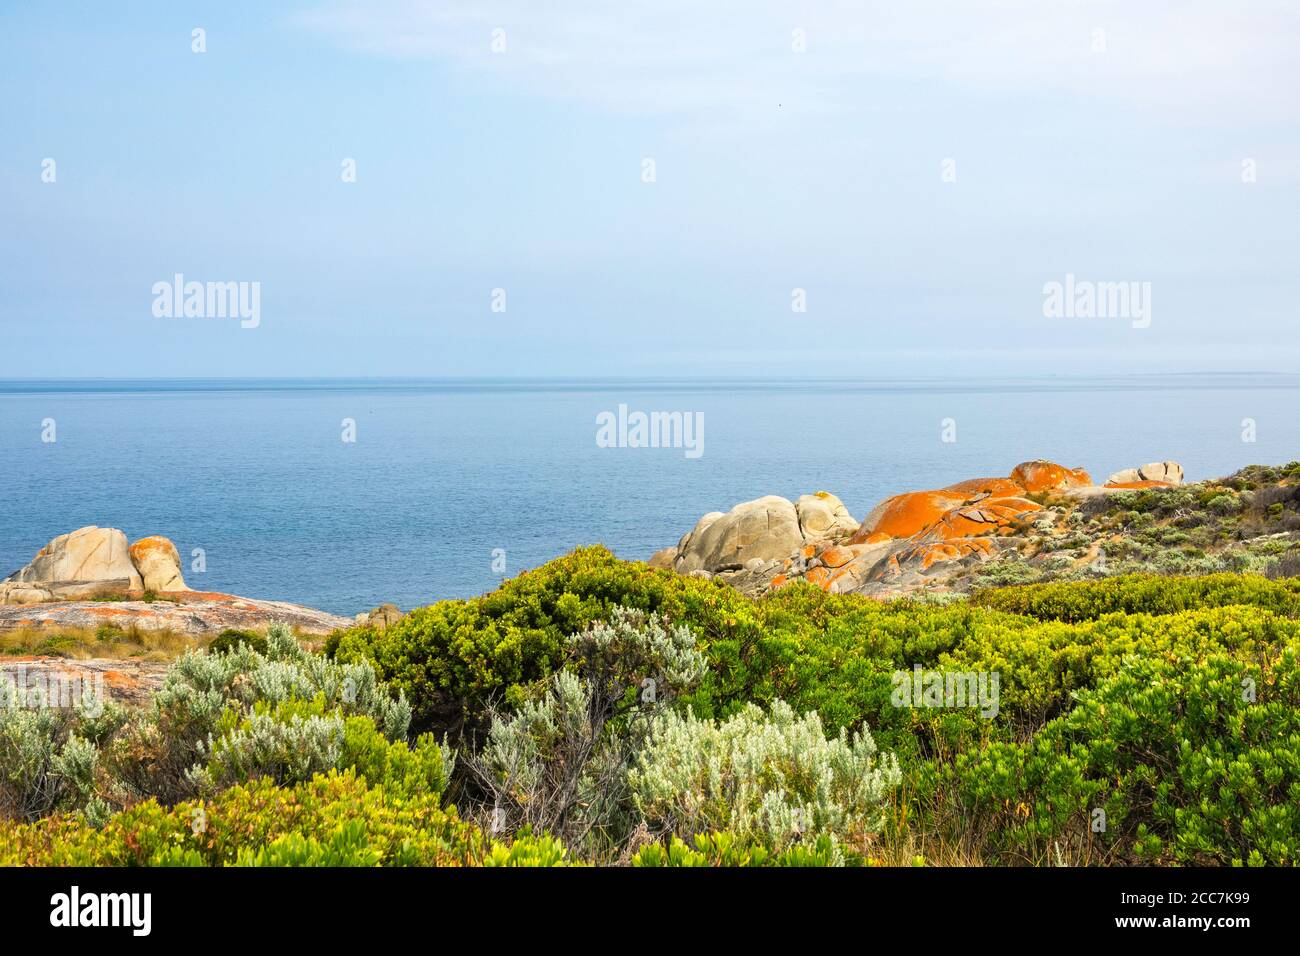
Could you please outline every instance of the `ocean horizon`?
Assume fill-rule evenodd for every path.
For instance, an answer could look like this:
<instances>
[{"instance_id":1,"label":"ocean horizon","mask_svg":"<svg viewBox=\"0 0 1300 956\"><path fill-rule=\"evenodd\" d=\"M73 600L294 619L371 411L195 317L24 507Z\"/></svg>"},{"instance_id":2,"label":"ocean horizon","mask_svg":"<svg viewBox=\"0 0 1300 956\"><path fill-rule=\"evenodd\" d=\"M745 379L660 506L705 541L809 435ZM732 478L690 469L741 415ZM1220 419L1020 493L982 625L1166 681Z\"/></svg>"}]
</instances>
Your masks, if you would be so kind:
<instances>
[{"instance_id":1,"label":"ocean horizon","mask_svg":"<svg viewBox=\"0 0 1300 956\"><path fill-rule=\"evenodd\" d=\"M858 520L885 496L984 475L1004 475L1019 461L1042 457L1089 470L1095 479L1151 460L1181 461L1190 481L1227 474L1247 464L1300 458L1300 426L1294 415L1300 376L1282 373L1192 373L1145 375L870 379L307 379L0 379L0 493L8 504L0 536L0 576L20 568L51 538L86 525L121 528L132 539L159 533L176 541L190 587L298 603L349 616L388 601L405 608L489 591L504 579L585 544L604 544L621 558L641 559L677 541L704 514L772 493L788 498L823 489L838 495ZM698 458L677 447L600 447L599 417L621 415L677 413L702 423ZM197 551L206 570L193 570Z\"/></svg>"}]
</instances>

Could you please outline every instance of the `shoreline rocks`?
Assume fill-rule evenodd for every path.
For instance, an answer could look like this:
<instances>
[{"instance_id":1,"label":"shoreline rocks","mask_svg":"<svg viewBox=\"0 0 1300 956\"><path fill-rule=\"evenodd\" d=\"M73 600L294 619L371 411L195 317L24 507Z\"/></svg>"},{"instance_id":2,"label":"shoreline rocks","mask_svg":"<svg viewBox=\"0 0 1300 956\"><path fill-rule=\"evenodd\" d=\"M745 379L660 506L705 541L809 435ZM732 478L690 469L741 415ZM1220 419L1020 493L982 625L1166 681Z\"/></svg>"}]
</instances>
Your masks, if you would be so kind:
<instances>
[{"instance_id":1,"label":"shoreline rocks","mask_svg":"<svg viewBox=\"0 0 1300 956\"><path fill-rule=\"evenodd\" d=\"M97 628L106 624L149 630L167 630L200 638L227 629L259 628L280 620L304 634L319 635L353 625L353 620L291 603L253 599L212 592L190 591L183 578L179 553L172 540L162 536L148 536L129 545L122 530L89 526L54 538L23 568L0 581L0 632L21 628Z\"/></svg>"},{"instance_id":2,"label":"shoreline rocks","mask_svg":"<svg viewBox=\"0 0 1300 956\"><path fill-rule=\"evenodd\" d=\"M117 529L89 526L57 536L39 550L30 563L5 579L3 583L38 585L50 583L88 583L127 580L130 589L143 589L142 579L131 558L126 535Z\"/></svg>"},{"instance_id":3,"label":"shoreline rocks","mask_svg":"<svg viewBox=\"0 0 1300 956\"><path fill-rule=\"evenodd\" d=\"M858 525L837 497L826 492L802 496L794 503L773 495L736 505L729 513L709 512L673 547L654 553L649 564L699 577L719 577L746 593L761 593L801 578L833 593L865 593L885 597L938 588L973 563L990 560L1009 549L1025 550L1031 532L1053 529L1061 518L1060 510L1046 509L1042 503L1149 487L1172 487L1182 482L1183 471L1176 461L1153 463L1113 474L1104 486L1095 484L1087 471L1040 459L1017 464L1006 477L967 479L942 488L898 494L879 502Z\"/></svg>"},{"instance_id":4,"label":"shoreline rocks","mask_svg":"<svg viewBox=\"0 0 1300 956\"><path fill-rule=\"evenodd\" d=\"M302 634L320 636L356 624L352 619L286 602L260 600L212 592L186 592L173 592L169 598L150 601L58 601L32 605L0 605L0 633L21 628L46 629L72 628L96 629L104 625L113 625L124 630L132 628L149 631L166 630L194 637L213 636L227 629L259 629L279 620Z\"/></svg>"},{"instance_id":5,"label":"shoreline rocks","mask_svg":"<svg viewBox=\"0 0 1300 956\"><path fill-rule=\"evenodd\" d=\"M675 548L661 549L651 557L652 566L672 569L683 574L702 576L723 574L772 577L791 554L808 549L822 550L825 546L844 541L857 530L857 525L839 498L825 491L803 495L795 502L779 496L770 495L736 505L727 513L711 512L701 517L693 529L682 537Z\"/></svg>"},{"instance_id":6,"label":"shoreline rocks","mask_svg":"<svg viewBox=\"0 0 1300 956\"><path fill-rule=\"evenodd\" d=\"M174 544L167 538L160 536L150 536L135 542L129 548L130 557L142 579L144 589L161 593L189 590L183 578L179 554Z\"/></svg>"}]
</instances>

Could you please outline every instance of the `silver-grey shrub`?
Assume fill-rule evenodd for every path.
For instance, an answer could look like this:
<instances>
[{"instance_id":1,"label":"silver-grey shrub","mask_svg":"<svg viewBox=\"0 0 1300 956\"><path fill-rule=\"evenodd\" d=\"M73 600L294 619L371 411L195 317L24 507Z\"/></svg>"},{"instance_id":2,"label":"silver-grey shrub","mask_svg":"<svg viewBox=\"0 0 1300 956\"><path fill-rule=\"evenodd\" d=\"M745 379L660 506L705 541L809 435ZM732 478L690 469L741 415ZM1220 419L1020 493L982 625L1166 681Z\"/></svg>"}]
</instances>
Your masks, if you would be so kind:
<instances>
[{"instance_id":1,"label":"silver-grey shrub","mask_svg":"<svg viewBox=\"0 0 1300 956\"><path fill-rule=\"evenodd\" d=\"M560 836L574 846L605 848L619 844L631 822L625 775L631 756L645 738L651 718L701 679L707 664L689 627L669 625L656 615L622 607L613 609L610 618L568 638L569 662L512 713L494 714L483 749L466 764L491 799L483 809L484 824L495 832L512 832L524 826Z\"/></svg>"},{"instance_id":2,"label":"silver-grey shrub","mask_svg":"<svg viewBox=\"0 0 1300 956\"><path fill-rule=\"evenodd\" d=\"M695 835L723 831L759 841L777 850L825 834L839 842L857 845L883 825L883 802L902 779L895 756L879 753L868 730L827 739L819 716L814 711L798 717L789 705L776 700L767 714L753 703L723 722L665 711L655 721L646 745L640 750L627 776L634 803L652 829L672 832L689 841Z\"/></svg>"},{"instance_id":3,"label":"silver-grey shrub","mask_svg":"<svg viewBox=\"0 0 1300 956\"><path fill-rule=\"evenodd\" d=\"M0 701L0 818L36 819L58 809L80 809L92 795L99 753L95 745L75 733L76 718L72 711L6 706Z\"/></svg>"},{"instance_id":4,"label":"silver-grey shrub","mask_svg":"<svg viewBox=\"0 0 1300 956\"><path fill-rule=\"evenodd\" d=\"M258 777L267 777L281 785L303 782L340 765L345 728L343 715L336 713L322 715L293 715L283 720L270 713L253 713L235 729L224 734L203 749L209 759L206 767L190 769L188 776L199 791L208 792Z\"/></svg>"},{"instance_id":5,"label":"silver-grey shrub","mask_svg":"<svg viewBox=\"0 0 1300 956\"><path fill-rule=\"evenodd\" d=\"M246 767L266 767L266 775L293 777L303 767L321 765L323 770L338 763L336 754L328 761L332 738L323 724L294 718L274 728L273 707L293 701L322 701L326 712L346 716L369 716L389 740L406 741L412 709L402 694L392 695L367 662L342 664L302 649L288 626L277 622L269 626L265 655L242 643L220 652L189 651L171 667L149 713L132 724L114 743L114 766L125 793L118 795L118 802L152 795L169 802L193 795L208 779L201 769L221 748L223 717L230 709L254 718L250 726L227 732L237 735L225 747L229 772L234 776ZM302 753L300 761L286 752L296 746Z\"/></svg>"}]
</instances>

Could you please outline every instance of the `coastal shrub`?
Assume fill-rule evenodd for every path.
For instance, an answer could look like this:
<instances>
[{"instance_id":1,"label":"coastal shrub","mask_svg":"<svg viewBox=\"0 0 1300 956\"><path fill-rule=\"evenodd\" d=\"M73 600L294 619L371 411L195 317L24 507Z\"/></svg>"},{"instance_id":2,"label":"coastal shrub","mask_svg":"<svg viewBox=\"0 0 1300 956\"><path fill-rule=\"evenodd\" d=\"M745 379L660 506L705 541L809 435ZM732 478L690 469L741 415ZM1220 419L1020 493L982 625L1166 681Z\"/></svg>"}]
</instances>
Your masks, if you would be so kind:
<instances>
[{"instance_id":1,"label":"coastal shrub","mask_svg":"<svg viewBox=\"0 0 1300 956\"><path fill-rule=\"evenodd\" d=\"M98 748L75 732L76 721L70 711L47 708L26 708L0 700L0 818L34 820L57 809L74 809L83 806L93 796L94 777L98 761ZM0 682L0 694L9 685Z\"/></svg>"},{"instance_id":2,"label":"coastal shrub","mask_svg":"<svg viewBox=\"0 0 1300 956\"><path fill-rule=\"evenodd\" d=\"M838 867L846 865L848 860L842 848L828 835L823 834L811 842L792 845L776 853L763 844L741 839L730 833L698 834L690 847L678 837L672 836L666 844L656 843L643 846L630 860L631 866L647 868L788 866L793 867Z\"/></svg>"},{"instance_id":3,"label":"coastal shrub","mask_svg":"<svg viewBox=\"0 0 1300 956\"><path fill-rule=\"evenodd\" d=\"M569 850L549 835L522 834L512 842L490 841L472 824L459 818L454 808L444 809L433 792L398 793L386 787L371 786L352 770L331 772L290 787L281 787L264 778L224 790L210 800L183 802L167 809L151 799L110 816L98 827L87 826L74 815L54 815L32 823L0 827L0 866L570 866Z\"/></svg>"},{"instance_id":4,"label":"coastal shrub","mask_svg":"<svg viewBox=\"0 0 1300 956\"><path fill-rule=\"evenodd\" d=\"M1196 579L1134 576L1074 584L1034 585L981 592L972 603L881 602L858 595L830 595L809 584L793 584L752 600L729 588L619 561L602 548L584 549L527 573L486 598L500 619L541 621L558 632L557 612L539 613L555 593L569 587L568 603L596 612L611 595L636 593L639 599L659 606L664 620L690 628L709 666L700 683L682 699L697 717L727 718L753 702L765 707L780 698L800 712L815 710L830 733L869 725L878 742L905 763L958 751L1036 728L1071 705L1070 693L1092 686L1115 658L1104 647L1154 649L1163 625L1146 618L1076 631L1055 622L1087 622L1105 614L1149 608L1153 614L1170 614L1191 608L1247 604L1289 615L1300 610L1300 587L1230 574ZM353 628L334 641L338 659L375 660L380 675L406 689L418 716L444 712L448 700L473 711L469 721L485 728L495 700L518 704L539 681L509 684L487 677L503 657L520 660L521 634L508 646L474 631L472 626L431 643L403 632L401 621L380 635ZM1010 668L1002 677L999 719L985 721L967 712L897 708L890 703L891 674L917 666L982 671ZM1286 628L1262 612L1236 620L1209 617L1201 628L1227 626L1229 636L1244 626L1260 644L1276 641ZM550 676L570 660L565 637L557 632L552 649L517 672ZM462 614L475 602L443 602L410 620L443 620L451 604ZM498 651L474 669L463 669L472 649L491 643ZM458 718L450 725L433 722L438 731L467 725ZM1201 642L1207 648L1225 646L1211 637ZM444 690L429 690L434 673ZM642 578L638 591L628 583Z\"/></svg>"},{"instance_id":5,"label":"coastal shrub","mask_svg":"<svg viewBox=\"0 0 1300 956\"><path fill-rule=\"evenodd\" d=\"M1290 641L1285 648L1251 663L1218 653L1199 660L1181 655L1133 657L1096 689L1080 693L1078 705L1027 742L995 744L957 759L952 770L968 815L986 827L985 844L1024 862L1042 862L1062 848L1091 862L1130 862L1295 865L1300 858L1300 641Z\"/></svg>"},{"instance_id":6,"label":"coastal shrub","mask_svg":"<svg viewBox=\"0 0 1300 956\"><path fill-rule=\"evenodd\" d=\"M530 834L518 835L509 845L495 841L482 858L482 865L486 867L552 867L572 865L567 847L560 841L548 835L537 837Z\"/></svg>"},{"instance_id":7,"label":"coastal shrub","mask_svg":"<svg viewBox=\"0 0 1300 956\"><path fill-rule=\"evenodd\" d=\"M200 789L208 792L264 776L279 785L307 781L316 774L341 766L344 719L340 714L288 712L282 705L273 712L255 712L241 718L238 725L223 732L206 750L209 754L206 768L190 773Z\"/></svg>"},{"instance_id":8,"label":"coastal shrub","mask_svg":"<svg viewBox=\"0 0 1300 956\"><path fill-rule=\"evenodd\" d=\"M567 637L609 617L617 605L658 614L676 623L717 625L749 602L743 596L719 582L702 581L616 559L606 548L585 547L507 581L495 592L467 600L447 600L416 610L384 629L363 625L333 634L326 644L325 651L340 662L372 661L382 679L398 686L415 705L415 728L453 734L482 732L487 704L501 699L517 704L530 686L549 677L568 660Z\"/></svg>"},{"instance_id":9,"label":"coastal shrub","mask_svg":"<svg viewBox=\"0 0 1300 956\"><path fill-rule=\"evenodd\" d=\"M615 607L608 622L599 622L568 639L570 668L558 671L534 698L525 701L510 715L495 715L481 753L470 758L469 765L489 795L491 832L546 831L563 837L570 846L586 846L594 836L604 846L621 845L629 827L626 775L629 762L645 741L651 716L697 682L705 670L704 657L696 650L694 634L685 626L667 627L657 615Z\"/></svg>"},{"instance_id":10,"label":"coastal shrub","mask_svg":"<svg viewBox=\"0 0 1300 956\"><path fill-rule=\"evenodd\" d=\"M454 810L442 810L434 793L400 795L379 787L370 787L353 771L333 772L292 787L279 787L266 778L230 788L205 801L183 802L167 809L150 799L111 816L100 829L89 828L73 817L58 814L33 823L0 828L0 865L80 866L235 865L361 865L410 866L476 865L490 847L474 826L457 818Z\"/></svg>"},{"instance_id":11,"label":"coastal shrub","mask_svg":"<svg viewBox=\"0 0 1300 956\"><path fill-rule=\"evenodd\" d=\"M1147 575L1126 575L1093 582L1053 582L977 592L970 601L975 605L1039 619L1078 622L1117 612L1155 614L1169 614L1187 610L1234 605L1251 605L1289 616L1300 617L1300 583L1268 580L1264 577L1225 573L1199 577L1159 577Z\"/></svg>"},{"instance_id":12,"label":"coastal shrub","mask_svg":"<svg viewBox=\"0 0 1300 956\"><path fill-rule=\"evenodd\" d=\"M268 633L266 655L241 642L217 654L192 650L173 664L148 708L129 714L112 706L94 719L69 710L12 708L0 713L0 725L12 731L8 738L12 746L0 754L0 772L5 774L11 794L23 788L24 796L10 800L17 809L3 811L25 817L88 804L92 798L119 807L153 796L168 803L194 795L205 780L200 771L212 760L218 783L265 775L284 781L307 779L313 772L346 765L336 745L347 717L367 717L389 741L405 742L411 713L408 703L379 682L372 667L364 662L342 664L302 650L287 627L277 624ZM318 702L315 714L273 715L274 708Z\"/></svg>"},{"instance_id":13,"label":"coastal shrub","mask_svg":"<svg viewBox=\"0 0 1300 956\"><path fill-rule=\"evenodd\" d=\"M967 632L975 619L963 604L948 608L905 601L886 604L858 595L830 595L809 584L795 584L753 600L719 582L695 579L617 559L603 547L582 548L504 583L500 589L480 598L442 602L416 610L382 631L363 626L335 633L325 647L338 661L371 661L380 678L401 689L414 707L414 728L474 738L485 731L492 702L520 703L538 681L547 679L570 660L566 637L610 617L618 605L658 614L667 624L689 626L710 667L687 702L702 716L728 716L752 700L763 705L781 697L802 710L817 709L830 729L855 726L882 698L880 674L889 672L891 662L928 662ZM980 610L974 617L1005 618Z\"/></svg>"},{"instance_id":14,"label":"coastal shrub","mask_svg":"<svg viewBox=\"0 0 1300 956\"><path fill-rule=\"evenodd\" d=\"M232 629L225 629L208 646L209 653L221 653L232 650L242 644L263 655L267 654L267 641L266 637L251 631Z\"/></svg>"},{"instance_id":15,"label":"coastal shrub","mask_svg":"<svg viewBox=\"0 0 1300 956\"><path fill-rule=\"evenodd\" d=\"M868 730L849 736L846 731L828 741L816 712L798 716L786 703L777 701L766 714L753 704L721 723L666 711L657 719L648 742L638 755L628 777L635 806L652 827L688 838L723 830L779 851L824 836L858 847L883 825L883 802L902 777L893 755L879 753Z\"/></svg>"},{"instance_id":16,"label":"coastal shrub","mask_svg":"<svg viewBox=\"0 0 1300 956\"><path fill-rule=\"evenodd\" d=\"M1266 573L1269 578L1274 580L1300 577L1300 549L1294 549L1282 555L1271 565Z\"/></svg>"}]
</instances>

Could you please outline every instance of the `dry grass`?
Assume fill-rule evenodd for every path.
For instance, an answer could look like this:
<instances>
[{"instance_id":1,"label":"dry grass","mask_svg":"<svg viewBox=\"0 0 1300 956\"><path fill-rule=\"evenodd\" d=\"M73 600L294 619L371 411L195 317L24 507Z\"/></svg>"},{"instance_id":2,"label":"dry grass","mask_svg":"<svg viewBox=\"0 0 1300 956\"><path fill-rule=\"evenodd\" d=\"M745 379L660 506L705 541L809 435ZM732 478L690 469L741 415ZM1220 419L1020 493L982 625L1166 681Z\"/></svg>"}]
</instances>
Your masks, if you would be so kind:
<instances>
[{"instance_id":1,"label":"dry grass","mask_svg":"<svg viewBox=\"0 0 1300 956\"><path fill-rule=\"evenodd\" d=\"M97 629L81 628L22 628L0 634L0 658L20 656L50 656L74 659L138 659L150 661L169 661L178 657L190 648L206 646L211 640L198 638L168 630L145 630L132 625L125 628L104 624Z\"/></svg>"}]
</instances>

